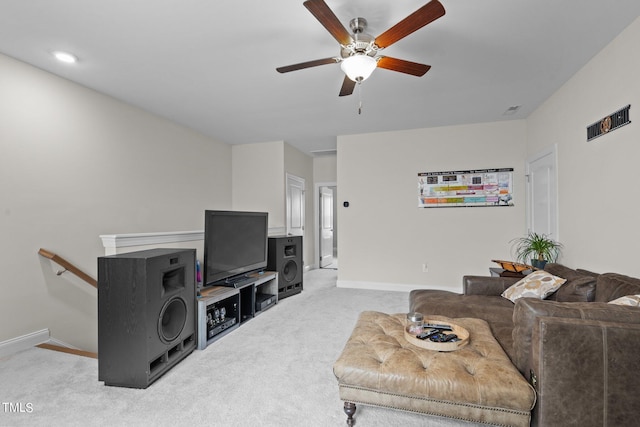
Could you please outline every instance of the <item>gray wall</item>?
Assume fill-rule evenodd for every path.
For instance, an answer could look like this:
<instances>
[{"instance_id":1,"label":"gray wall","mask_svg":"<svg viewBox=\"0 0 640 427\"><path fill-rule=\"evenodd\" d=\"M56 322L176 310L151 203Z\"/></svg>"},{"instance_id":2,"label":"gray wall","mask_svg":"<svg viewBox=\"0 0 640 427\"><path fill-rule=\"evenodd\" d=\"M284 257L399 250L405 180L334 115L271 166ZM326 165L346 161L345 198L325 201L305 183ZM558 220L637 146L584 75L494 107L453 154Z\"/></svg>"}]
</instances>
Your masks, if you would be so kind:
<instances>
[{"instance_id":1,"label":"gray wall","mask_svg":"<svg viewBox=\"0 0 640 427\"><path fill-rule=\"evenodd\" d=\"M527 158L557 143L559 174L559 236L565 247L562 261L571 266L640 276L640 268L636 260L640 231L636 219L640 204L635 186L640 134L634 115L640 99L640 55L634 44L640 37L640 19L634 23L526 120L339 137L335 172L332 159L310 161L277 142L277 168L265 172L283 184L285 171L307 176L307 194L311 194L312 181L338 181L340 284L405 289L419 286L460 290L461 274L487 274L493 258L509 258L509 240L525 232L524 191L524 165ZM105 253L98 236L104 234L203 229L203 209L229 209L241 200L231 197L243 191L232 182L232 148L113 99L0 55L0 142L2 150L0 157L0 266L4 274L0 280L0 342L47 328L56 338L86 350L96 350L97 312L95 290L67 273L57 277L51 262L38 256L39 247L56 252L95 277L97 257ZM491 167L515 167L515 208L417 209L417 172ZM589 143L585 141L587 125L631 103L631 124ZM275 210L278 226L284 226L284 195L280 192ZM429 272L421 272L422 262L428 262ZM350 209L341 207L344 200L351 201Z\"/></svg>"},{"instance_id":2,"label":"gray wall","mask_svg":"<svg viewBox=\"0 0 640 427\"><path fill-rule=\"evenodd\" d=\"M640 37L639 18L525 120L338 137L337 166L340 234L339 239L340 261L338 283L342 286L406 289L421 287L461 290L462 274L488 274L488 268L497 266L490 259L510 259L510 240L526 233L524 172L526 160L554 145L558 146L559 239L565 246L561 260L565 264L601 272L614 271L640 277L640 265L637 261L640 237L637 215L640 210L637 185L640 154L640 128L634 119L640 100L640 56L636 44ZM488 167L514 167L516 208L465 208L417 209L416 173L426 171L476 169ZM590 142L586 142L586 127L628 104L632 105L630 113L632 123ZM428 273L421 273L422 262L428 262ZM340 206L346 199L352 204L348 209Z\"/></svg>"},{"instance_id":3,"label":"gray wall","mask_svg":"<svg viewBox=\"0 0 640 427\"><path fill-rule=\"evenodd\" d=\"M401 290L423 287L459 289L462 274L488 274L492 259L508 259L510 247L508 241L523 231L525 214L524 167L526 124L523 120L338 137L338 222L341 230L338 238L339 262L338 277L340 286L391 288ZM514 168L514 207L432 208L418 208L418 172L450 171L488 168ZM349 208L342 207L344 200L349 202ZM425 262L428 268L427 273L421 268Z\"/></svg>"},{"instance_id":4,"label":"gray wall","mask_svg":"<svg viewBox=\"0 0 640 427\"><path fill-rule=\"evenodd\" d=\"M233 209L240 210L261 210L269 212L269 223L271 235L283 235L286 231L286 173L305 179L305 224L303 256L305 266L309 266L315 258L313 224L314 218L312 194L313 184L313 159L290 145L282 141L237 145L233 146Z\"/></svg>"},{"instance_id":5,"label":"gray wall","mask_svg":"<svg viewBox=\"0 0 640 427\"><path fill-rule=\"evenodd\" d=\"M57 266L37 254L41 247L56 253L97 279L97 257L105 254L100 234L193 230L203 229L203 211L207 208L231 208L231 148L160 118L7 57L0 55L0 143L2 148L0 158L0 261L3 274L0 280L0 342L48 328L54 338L85 350L95 351L97 346L97 303L96 290L68 273L56 277Z\"/></svg>"},{"instance_id":6,"label":"gray wall","mask_svg":"<svg viewBox=\"0 0 640 427\"><path fill-rule=\"evenodd\" d=\"M640 36L640 18L632 24L528 118L527 152L530 157L554 143L558 146L559 238L566 245L563 254L565 263L599 272L616 271L640 277L640 264L637 259L640 247L640 227L637 220L640 207L638 184L638 161L640 157L640 78L640 52L637 47ZM586 141L586 127L630 104L631 123L589 142Z\"/></svg>"}]
</instances>

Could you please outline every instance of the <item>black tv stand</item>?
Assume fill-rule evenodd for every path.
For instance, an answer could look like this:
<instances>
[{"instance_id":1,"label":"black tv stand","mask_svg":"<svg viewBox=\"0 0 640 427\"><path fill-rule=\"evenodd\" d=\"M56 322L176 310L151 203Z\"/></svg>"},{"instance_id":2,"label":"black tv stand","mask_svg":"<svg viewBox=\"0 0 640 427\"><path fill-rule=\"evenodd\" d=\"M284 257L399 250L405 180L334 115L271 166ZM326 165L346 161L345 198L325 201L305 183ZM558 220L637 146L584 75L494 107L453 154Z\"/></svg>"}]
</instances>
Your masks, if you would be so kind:
<instances>
[{"instance_id":1,"label":"black tv stand","mask_svg":"<svg viewBox=\"0 0 640 427\"><path fill-rule=\"evenodd\" d=\"M278 303L278 273L266 271L240 276L242 280L231 282L227 285L220 284L202 289L198 298L198 333L197 348L202 350L213 342L234 330L242 324ZM220 315L223 307L226 316Z\"/></svg>"}]
</instances>

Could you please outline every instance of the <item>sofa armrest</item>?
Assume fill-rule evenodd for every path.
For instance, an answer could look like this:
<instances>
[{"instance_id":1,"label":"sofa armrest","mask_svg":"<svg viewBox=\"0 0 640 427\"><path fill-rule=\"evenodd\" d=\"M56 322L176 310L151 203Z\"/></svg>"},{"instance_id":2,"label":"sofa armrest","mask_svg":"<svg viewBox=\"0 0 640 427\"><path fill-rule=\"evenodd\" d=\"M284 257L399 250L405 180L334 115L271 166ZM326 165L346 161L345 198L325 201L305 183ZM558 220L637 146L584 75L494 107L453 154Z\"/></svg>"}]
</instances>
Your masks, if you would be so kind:
<instances>
[{"instance_id":1,"label":"sofa armrest","mask_svg":"<svg viewBox=\"0 0 640 427\"><path fill-rule=\"evenodd\" d=\"M465 275L467 276L463 276L463 293L466 295L488 295L499 296L505 290L515 283L520 280L519 278L509 277L481 276Z\"/></svg>"},{"instance_id":2,"label":"sofa armrest","mask_svg":"<svg viewBox=\"0 0 640 427\"><path fill-rule=\"evenodd\" d=\"M531 366L531 355L532 347L536 345L533 339L532 332L539 318L544 317L570 318L614 322L619 323L640 324L640 310L634 307L594 302L561 302L528 298L522 298L516 301L512 318L514 327L512 332L514 356L514 363L521 373L527 375Z\"/></svg>"},{"instance_id":3,"label":"sofa armrest","mask_svg":"<svg viewBox=\"0 0 640 427\"><path fill-rule=\"evenodd\" d=\"M537 392L537 402L532 415L533 426L556 426L577 425L581 426L622 425L634 425L640 417L640 407L637 403L637 379L634 374L637 370L637 355L640 350L640 324L633 324L559 317L538 317L532 331L532 342L531 367L529 378Z\"/></svg>"}]
</instances>

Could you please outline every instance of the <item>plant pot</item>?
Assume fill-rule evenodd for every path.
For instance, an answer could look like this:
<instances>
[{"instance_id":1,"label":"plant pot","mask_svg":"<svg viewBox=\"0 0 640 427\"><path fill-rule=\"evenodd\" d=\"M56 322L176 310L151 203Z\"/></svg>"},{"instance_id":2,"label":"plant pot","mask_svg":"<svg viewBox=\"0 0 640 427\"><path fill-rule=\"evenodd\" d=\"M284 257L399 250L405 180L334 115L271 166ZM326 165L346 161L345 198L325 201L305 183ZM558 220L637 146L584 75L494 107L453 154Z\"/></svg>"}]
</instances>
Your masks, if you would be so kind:
<instances>
[{"instance_id":1,"label":"plant pot","mask_svg":"<svg viewBox=\"0 0 640 427\"><path fill-rule=\"evenodd\" d=\"M544 269L545 266L547 262L547 260L531 259L531 265L536 268L541 270Z\"/></svg>"}]
</instances>

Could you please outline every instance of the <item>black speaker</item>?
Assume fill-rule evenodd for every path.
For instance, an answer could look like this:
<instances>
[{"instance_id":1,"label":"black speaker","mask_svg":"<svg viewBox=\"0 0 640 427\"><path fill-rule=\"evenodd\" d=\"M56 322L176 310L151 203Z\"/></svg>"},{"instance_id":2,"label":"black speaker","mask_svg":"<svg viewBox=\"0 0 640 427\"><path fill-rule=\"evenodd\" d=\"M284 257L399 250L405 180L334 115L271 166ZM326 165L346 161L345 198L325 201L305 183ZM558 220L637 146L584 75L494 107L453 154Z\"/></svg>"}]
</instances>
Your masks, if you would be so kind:
<instances>
[{"instance_id":1,"label":"black speaker","mask_svg":"<svg viewBox=\"0 0 640 427\"><path fill-rule=\"evenodd\" d=\"M104 381L105 385L138 388L146 388L194 350L196 346L196 330L197 308L195 280L196 249L152 249L98 258L98 371L99 381Z\"/></svg>"},{"instance_id":2,"label":"black speaker","mask_svg":"<svg viewBox=\"0 0 640 427\"><path fill-rule=\"evenodd\" d=\"M267 270L278 272L278 298L281 299L299 293L303 290L303 248L302 236L276 236L268 238L268 263Z\"/></svg>"}]
</instances>

